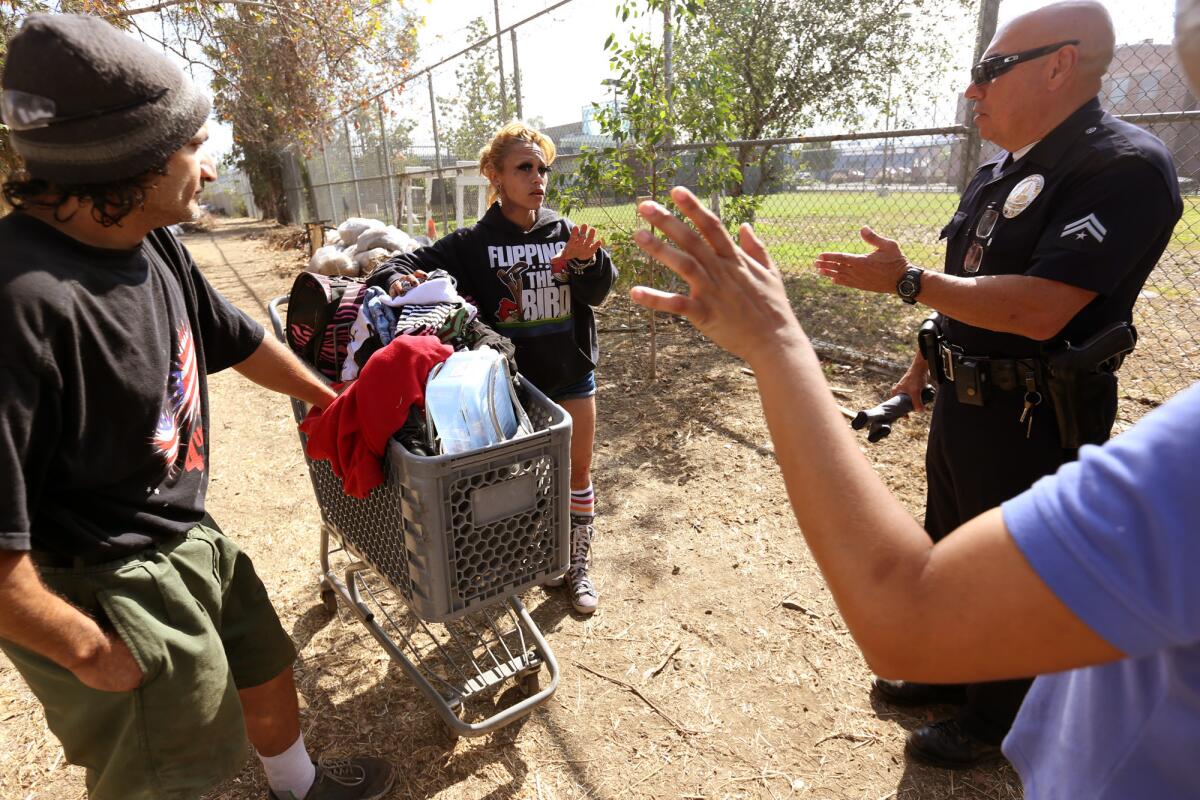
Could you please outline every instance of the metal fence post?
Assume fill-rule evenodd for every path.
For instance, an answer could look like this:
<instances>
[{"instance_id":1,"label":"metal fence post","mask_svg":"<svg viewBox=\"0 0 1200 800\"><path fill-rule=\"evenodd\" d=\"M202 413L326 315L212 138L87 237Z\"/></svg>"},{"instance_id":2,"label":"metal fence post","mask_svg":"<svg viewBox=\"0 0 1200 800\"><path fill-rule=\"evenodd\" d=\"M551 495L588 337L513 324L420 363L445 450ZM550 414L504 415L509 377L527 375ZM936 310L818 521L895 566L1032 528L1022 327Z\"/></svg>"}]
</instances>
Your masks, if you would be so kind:
<instances>
[{"instance_id":1,"label":"metal fence post","mask_svg":"<svg viewBox=\"0 0 1200 800\"><path fill-rule=\"evenodd\" d=\"M496 30L495 37L497 52L499 84L501 99L501 106L502 120L507 122L509 118L508 100L504 73L500 19L499 4L499 0L494 0L494 6Z\"/></svg>"},{"instance_id":2,"label":"metal fence post","mask_svg":"<svg viewBox=\"0 0 1200 800\"><path fill-rule=\"evenodd\" d=\"M381 129L381 175L385 183L388 206L387 219L391 224L396 224L399 220L397 205L393 182L391 156L382 99L377 103L379 122Z\"/></svg>"},{"instance_id":3,"label":"metal fence post","mask_svg":"<svg viewBox=\"0 0 1200 800\"><path fill-rule=\"evenodd\" d=\"M348 118L343 117L343 122L346 141L346 146L349 162L352 184L354 192L356 213L359 217L363 217L362 204L357 169L355 164L353 148L349 123Z\"/></svg>"},{"instance_id":4,"label":"metal fence post","mask_svg":"<svg viewBox=\"0 0 1200 800\"><path fill-rule=\"evenodd\" d=\"M437 121L436 106L432 76L432 72L427 73L429 94L431 106L431 115L434 140L436 177L442 180L442 189L443 201L445 192L444 181L442 174L442 168L439 133ZM430 212L430 217L433 217L432 206L432 181L427 181L428 186L426 202ZM445 203L442 202L443 216L443 234L449 234L448 221L445 209Z\"/></svg>"},{"instance_id":5,"label":"metal fence post","mask_svg":"<svg viewBox=\"0 0 1200 800\"><path fill-rule=\"evenodd\" d=\"M412 235L412 220L414 216L412 208L412 179L406 176L401 179L401 188L403 205L401 209L401 214L404 224L404 230L410 235Z\"/></svg>"},{"instance_id":6,"label":"metal fence post","mask_svg":"<svg viewBox=\"0 0 1200 800\"><path fill-rule=\"evenodd\" d=\"M321 153L326 183L326 187L329 200L329 217L330 221L337 221L335 202L332 185L332 180L328 157L328 141L322 136L322 144Z\"/></svg>"},{"instance_id":7,"label":"metal fence post","mask_svg":"<svg viewBox=\"0 0 1200 800\"><path fill-rule=\"evenodd\" d=\"M464 218L464 187L462 181L457 179L461 176L456 171L455 190L455 216L456 228L463 228Z\"/></svg>"},{"instance_id":8,"label":"metal fence post","mask_svg":"<svg viewBox=\"0 0 1200 800\"><path fill-rule=\"evenodd\" d=\"M517 119L524 119L518 53L517 37L516 28L512 28L510 32L513 63L513 73L514 95Z\"/></svg>"},{"instance_id":9,"label":"metal fence post","mask_svg":"<svg viewBox=\"0 0 1200 800\"><path fill-rule=\"evenodd\" d=\"M963 147L961 169L957 184L959 193L965 190L978 166L982 145L978 129L971 123L970 102L960 97L961 114L960 123L969 128ZM995 33L1000 0L981 0L976 45L972 63L978 63Z\"/></svg>"}]
</instances>

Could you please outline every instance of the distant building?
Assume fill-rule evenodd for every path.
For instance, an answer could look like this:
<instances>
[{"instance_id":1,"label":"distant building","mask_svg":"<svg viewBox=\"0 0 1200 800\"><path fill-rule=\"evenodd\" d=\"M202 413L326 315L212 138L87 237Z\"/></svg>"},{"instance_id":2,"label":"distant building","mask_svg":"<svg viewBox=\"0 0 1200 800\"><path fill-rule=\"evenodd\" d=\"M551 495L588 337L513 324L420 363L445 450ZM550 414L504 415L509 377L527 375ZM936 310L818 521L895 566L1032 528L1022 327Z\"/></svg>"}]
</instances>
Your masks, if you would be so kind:
<instances>
[{"instance_id":1,"label":"distant building","mask_svg":"<svg viewBox=\"0 0 1200 800\"><path fill-rule=\"evenodd\" d=\"M592 104L581 107L581 117L580 121L546 127L541 130L555 143L559 155L577 155L584 147L601 148L613 145L612 139L602 134L596 115L596 109Z\"/></svg>"},{"instance_id":2,"label":"distant building","mask_svg":"<svg viewBox=\"0 0 1200 800\"><path fill-rule=\"evenodd\" d=\"M563 124L542 128L542 133L548 136L556 145L567 137L574 136L580 136L583 132L584 126L582 121Z\"/></svg>"},{"instance_id":3,"label":"distant building","mask_svg":"<svg viewBox=\"0 0 1200 800\"><path fill-rule=\"evenodd\" d=\"M1158 44L1148 41L1118 46L1100 95L1102 105L1115 114L1124 115L1199 110L1200 105L1185 81L1172 45ZM1200 121L1180 121L1175 122L1150 123L1145 126L1162 139L1174 157L1181 178L1200 179Z\"/></svg>"}]
</instances>

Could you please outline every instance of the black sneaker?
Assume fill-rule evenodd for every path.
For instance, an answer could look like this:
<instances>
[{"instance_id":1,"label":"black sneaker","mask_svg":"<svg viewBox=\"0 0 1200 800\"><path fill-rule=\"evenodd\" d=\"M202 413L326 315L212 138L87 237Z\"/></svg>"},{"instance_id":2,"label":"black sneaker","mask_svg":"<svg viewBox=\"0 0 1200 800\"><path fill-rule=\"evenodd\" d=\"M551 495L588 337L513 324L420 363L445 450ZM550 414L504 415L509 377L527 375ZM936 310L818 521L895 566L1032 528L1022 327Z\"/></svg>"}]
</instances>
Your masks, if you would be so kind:
<instances>
[{"instance_id":1,"label":"black sneaker","mask_svg":"<svg viewBox=\"0 0 1200 800\"><path fill-rule=\"evenodd\" d=\"M269 790L269 800L381 800L390 789L395 777L395 771L391 764L383 759L372 757L336 758L321 757L316 764L316 779L304 798L297 798L291 791L281 796Z\"/></svg>"},{"instance_id":2,"label":"black sneaker","mask_svg":"<svg viewBox=\"0 0 1200 800\"><path fill-rule=\"evenodd\" d=\"M905 750L908 755L918 761L944 769L964 769L1002 758L1001 746L980 739L968 732L958 719L948 719L917 728L908 735Z\"/></svg>"},{"instance_id":3,"label":"black sneaker","mask_svg":"<svg viewBox=\"0 0 1200 800\"><path fill-rule=\"evenodd\" d=\"M918 706L944 703L961 704L966 702L965 686L957 684L932 684L875 678L873 684L875 691L889 703L899 706Z\"/></svg>"}]
</instances>

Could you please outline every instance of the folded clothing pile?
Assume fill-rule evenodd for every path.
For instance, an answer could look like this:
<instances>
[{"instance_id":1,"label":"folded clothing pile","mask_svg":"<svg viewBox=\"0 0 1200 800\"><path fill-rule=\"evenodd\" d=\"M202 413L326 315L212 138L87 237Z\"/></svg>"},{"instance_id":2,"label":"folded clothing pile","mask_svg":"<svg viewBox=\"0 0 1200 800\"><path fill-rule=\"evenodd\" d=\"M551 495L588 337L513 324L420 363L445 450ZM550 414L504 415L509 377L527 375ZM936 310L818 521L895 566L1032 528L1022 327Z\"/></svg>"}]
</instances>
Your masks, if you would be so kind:
<instances>
[{"instance_id":1,"label":"folded clothing pile","mask_svg":"<svg viewBox=\"0 0 1200 800\"><path fill-rule=\"evenodd\" d=\"M344 381L352 380L374 352L387 345L393 338L403 335L433 335L445 342L461 340L477 317L477 309L458 294L454 278L444 271L438 270L412 279L404 293L393 296L379 287L367 286L358 316L350 330L350 340L339 378ZM461 346L471 347L468 342L455 342Z\"/></svg>"},{"instance_id":2,"label":"folded clothing pile","mask_svg":"<svg viewBox=\"0 0 1200 800\"><path fill-rule=\"evenodd\" d=\"M394 296L359 279L300 274L289 301L289 342L301 357L335 380L340 378L342 391L324 412L314 408L301 426L308 438L307 452L310 458L328 460L347 494L363 498L383 480L382 461L388 438L395 438L414 455L431 456L484 446L532 430L512 391L516 352L512 342L479 320L475 307L458 295L454 278L442 270L409 275L404 293ZM442 391L437 445L431 447L425 412L430 370L458 350L464 356L475 350L484 359L464 373L459 367L446 373L443 382L455 379L453 394ZM457 388L485 368L489 378L484 391L478 382L468 390ZM484 433L493 408L501 421L494 433ZM482 420L466 432L459 431L461 421ZM309 331L307 336L292 336L293 329ZM300 305L313 306L313 313L303 314ZM340 363L340 371L329 371L331 365Z\"/></svg>"}]
</instances>

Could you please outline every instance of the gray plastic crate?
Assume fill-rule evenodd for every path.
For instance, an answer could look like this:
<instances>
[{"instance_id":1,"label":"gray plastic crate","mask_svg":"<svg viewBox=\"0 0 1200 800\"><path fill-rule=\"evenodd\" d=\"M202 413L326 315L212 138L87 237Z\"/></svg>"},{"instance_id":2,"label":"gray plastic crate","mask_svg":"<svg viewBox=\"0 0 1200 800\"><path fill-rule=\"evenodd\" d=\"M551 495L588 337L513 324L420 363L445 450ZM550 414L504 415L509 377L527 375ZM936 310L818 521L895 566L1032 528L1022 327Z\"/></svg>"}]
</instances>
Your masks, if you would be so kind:
<instances>
[{"instance_id":1,"label":"gray plastic crate","mask_svg":"<svg viewBox=\"0 0 1200 800\"><path fill-rule=\"evenodd\" d=\"M351 552L374 568L403 596L415 614L429 623L449 620L522 591L566 570L569 560L569 487L571 422L564 410L518 376L518 396L535 429L531 435L465 453L431 457L415 456L392 439L385 464L385 481L362 500L346 495L327 461L307 461L322 515Z\"/></svg>"}]
</instances>

